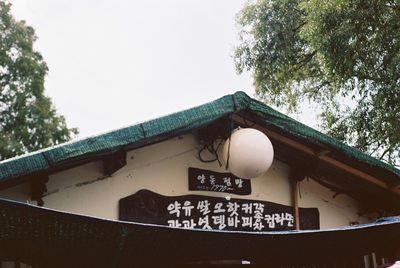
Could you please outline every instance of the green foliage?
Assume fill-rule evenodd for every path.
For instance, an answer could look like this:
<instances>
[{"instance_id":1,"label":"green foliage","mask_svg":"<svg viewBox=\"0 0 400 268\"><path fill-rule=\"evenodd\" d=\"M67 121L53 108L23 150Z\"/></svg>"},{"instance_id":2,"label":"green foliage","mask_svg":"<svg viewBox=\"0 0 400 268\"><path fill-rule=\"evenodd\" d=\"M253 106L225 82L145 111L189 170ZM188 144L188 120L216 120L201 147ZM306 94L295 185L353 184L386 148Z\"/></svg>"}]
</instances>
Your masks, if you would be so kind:
<instances>
[{"instance_id":1,"label":"green foliage","mask_svg":"<svg viewBox=\"0 0 400 268\"><path fill-rule=\"evenodd\" d=\"M235 52L235 62L239 72L252 71L257 94L267 102L285 107L290 111L297 110L305 100L320 104L321 111L322 126L327 133L391 163L399 162L400 157L400 1L396 0L387 1L377 0L258 0L245 6L237 18L241 28L240 35L241 41Z\"/></svg>"},{"instance_id":2,"label":"green foliage","mask_svg":"<svg viewBox=\"0 0 400 268\"><path fill-rule=\"evenodd\" d=\"M8 158L31 151L43 148L67 141L75 134L77 133L76 129L68 129L64 117L58 115L49 98L44 95L44 80L48 70L47 66L40 53L34 50L33 44L36 39L34 29L26 25L24 21L16 21L10 13L10 9L11 5L6 2L0 0L0 160Z\"/></svg>"}]
</instances>

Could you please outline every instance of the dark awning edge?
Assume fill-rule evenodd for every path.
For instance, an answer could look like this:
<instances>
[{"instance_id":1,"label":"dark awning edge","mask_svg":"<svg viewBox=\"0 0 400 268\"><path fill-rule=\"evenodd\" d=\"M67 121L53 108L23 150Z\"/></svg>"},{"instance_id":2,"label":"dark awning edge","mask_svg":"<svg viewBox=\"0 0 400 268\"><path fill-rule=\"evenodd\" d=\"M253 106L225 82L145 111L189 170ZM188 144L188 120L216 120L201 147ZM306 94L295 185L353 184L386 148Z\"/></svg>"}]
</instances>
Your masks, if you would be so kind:
<instances>
[{"instance_id":1,"label":"dark awning edge","mask_svg":"<svg viewBox=\"0 0 400 268\"><path fill-rule=\"evenodd\" d=\"M400 217L394 217L383 219L374 223L327 230L290 231L280 232L233 232L177 229L163 226L108 220L47 209L8 200L0 199L0 259L19 261L45 267L50 266L65 267L73 265L77 267L129 267L133 264L152 263L165 265L167 263L187 263L199 261L220 260L249 260L258 264L267 263L332 263L362 256L373 252L388 256L400 248Z\"/></svg>"}]
</instances>

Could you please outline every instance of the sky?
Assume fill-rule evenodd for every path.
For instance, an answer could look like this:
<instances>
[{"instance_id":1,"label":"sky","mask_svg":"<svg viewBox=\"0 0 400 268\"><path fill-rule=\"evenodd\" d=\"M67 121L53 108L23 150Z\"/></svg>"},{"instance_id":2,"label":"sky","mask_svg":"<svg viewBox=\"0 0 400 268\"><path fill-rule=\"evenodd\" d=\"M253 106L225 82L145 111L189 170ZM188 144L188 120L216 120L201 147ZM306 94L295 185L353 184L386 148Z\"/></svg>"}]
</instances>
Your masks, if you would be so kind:
<instances>
[{"instance_id":1,"label":"sky","mask_svg":"<svg viewBox=\"0 0 400 268\"><path fill-rule=\"evenodd\" d=\"M50 69L46 81L46 94L50 96L59 114L64 115L69 127L78 127L81 138L102 133L196 106L240 90L254 97L251 75L247 73L238 76L236 72L232 55L235 47L238 43L238 28L234 19L247 0L182 0L154 1L110 0L11 0L13 14L19 20L24 20L35 29L38 39L34 47L41 52Z\"/></svg>"}]
</instances>

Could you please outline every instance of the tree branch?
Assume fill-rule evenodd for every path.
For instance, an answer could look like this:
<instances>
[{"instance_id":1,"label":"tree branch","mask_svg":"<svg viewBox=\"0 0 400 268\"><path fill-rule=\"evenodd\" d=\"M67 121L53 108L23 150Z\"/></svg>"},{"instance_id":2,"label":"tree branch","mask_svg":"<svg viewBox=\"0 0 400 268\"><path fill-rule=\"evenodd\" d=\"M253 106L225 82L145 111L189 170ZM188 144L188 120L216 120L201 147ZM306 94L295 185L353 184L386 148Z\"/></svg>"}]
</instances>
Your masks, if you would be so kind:
<instances>
[{"instance_id":1,"label":"tree branch","mask_svg":"<svg viewBox=\"0 0 400 268\"><path fill-rule=\"evenodd\" d=\"M305 56L305 58L300 61L296 62L295 65L301 65L298 67L301 67L312 59L317 52L316 50L312 52Z\"/></svg>"},{"instance_id":2,"label":"tree branch","mask_svg":"<svg viewBox=\"0 0 400 268\"><path fill-rule=\"evenodd\" d=\"M306 22L302 22L301 24L292 30L294 33L298 31L302 26L306 25Z\"/></svg>"},{"instance_id":3,"label":"tree branch","mask_svg":"<svg viewBox=\"0 0 400 268\"><path fill-rule=\"evenodd\" d=\"M381 155L379 158L379 160L382 160L385 155L392 149L392 146L389 146Z\"/></svg>"}]
</instances>

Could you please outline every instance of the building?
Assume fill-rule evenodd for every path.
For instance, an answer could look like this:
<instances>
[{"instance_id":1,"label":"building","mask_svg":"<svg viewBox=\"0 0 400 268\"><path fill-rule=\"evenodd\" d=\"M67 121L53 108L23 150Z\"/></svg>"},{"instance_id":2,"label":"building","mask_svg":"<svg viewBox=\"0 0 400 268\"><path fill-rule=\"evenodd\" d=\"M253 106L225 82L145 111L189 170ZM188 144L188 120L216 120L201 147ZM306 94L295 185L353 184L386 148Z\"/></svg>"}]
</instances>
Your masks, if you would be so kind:
<instances>
[{"instance_id":1,"label":"building","mask_svg":"<svg viewBox=\"0 0 400 268\"><path fill-rule=\"evenodd\" d=\"M302 124L249 97L240 91L201 106L101 135L71 142L0 162L0 256L4 267L26 266L39 267L130 267L135 264L151 263L161 265L168 263L231 263L244 261L281 267L323 267L378 267L395 261L400 253L400 219L396 217L400 208L400 170ZM236 177L227 171L216 153L233 129L237 127L259 129L270 138L275 152L273 164L266 174L250 180Z\"/></svg>"}]
</instances>

